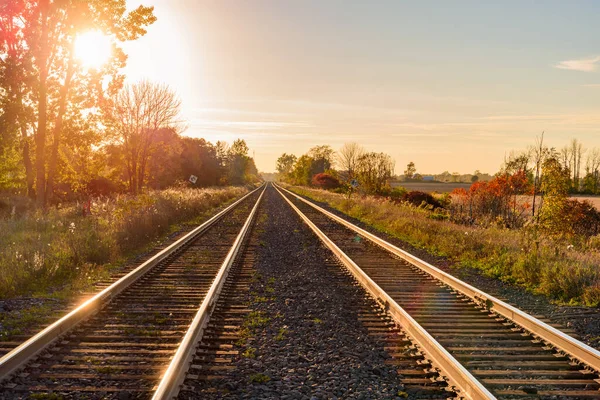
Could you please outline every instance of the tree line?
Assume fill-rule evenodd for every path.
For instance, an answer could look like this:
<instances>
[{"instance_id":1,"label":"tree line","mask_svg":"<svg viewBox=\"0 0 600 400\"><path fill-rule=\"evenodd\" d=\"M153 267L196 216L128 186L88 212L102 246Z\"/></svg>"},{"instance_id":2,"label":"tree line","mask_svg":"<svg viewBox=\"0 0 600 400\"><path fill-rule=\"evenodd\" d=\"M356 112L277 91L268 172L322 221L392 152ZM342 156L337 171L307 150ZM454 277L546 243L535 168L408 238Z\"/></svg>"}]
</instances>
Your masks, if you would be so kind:
<instances>
[{"instance_id":1,"label":"tree line","mask_svg":"<svg viewBox=\"0 0 600 400\"><path fill-rule=\"evenodd\" d=\"M468 223L487 223L494 221L508 227L520 228L527 225L538 227L551 234L593 236L600 233L600 213L589 201L570 198L571 193L597 193L598 173L595 163L597 150L591 150L586 161L585 176L581 177L581 162L584 150L580 142L574 139L566 146L559 150L545 145L543 133L532 146L525 150L512 153L504 162L501 169L490 182L475 182L469 190L455 189L451 194L454 206L453 219Z\"/></svg>"},{"instance_id":2,"label":"tree line","mask_svg":"<svg viewBox=\"0 0 600 400\"><path fill-rule=\"evenodd\" d=\"M180 135L185 127L180 117L181 101L167 85L145 81L125 85L125 77L121 72L128 58L121 47L124 42L139 39L156 20L152 7L140 6L128 12L125 0L61 1L39 0L12 0L0 3L0 191L27 195L42 209L54 203L98 192L125 191L136 193L146 187L166 187L196 174L199 185L236 184L257 179L258 174L245 142L239 139L230 146L220 141L214 145L202 139L185 138ZM87 69L75 55L75 43L78 33L94 29L112 39L111 57L100 67Z\"/></svg>"},{"instance_id":3,"label":"tree line","mask_svg":"<svg viewBox=\"0 0 600 400\"><path fill-rule=\"evenodd\" d=\"M379 194L391 191L389 183L394 174L395 162L390 156L384 153L368 152L361 146L355 143L346 143L337 153L330 145L322 145L313 147L305 154L298 157L292 154L283 153L277 160L276 168L281 179L290 183L300 185L313 185L330 189L339 189L346 190L354 186L359 186L364 193Z\"/></svg>"}]
</instances>

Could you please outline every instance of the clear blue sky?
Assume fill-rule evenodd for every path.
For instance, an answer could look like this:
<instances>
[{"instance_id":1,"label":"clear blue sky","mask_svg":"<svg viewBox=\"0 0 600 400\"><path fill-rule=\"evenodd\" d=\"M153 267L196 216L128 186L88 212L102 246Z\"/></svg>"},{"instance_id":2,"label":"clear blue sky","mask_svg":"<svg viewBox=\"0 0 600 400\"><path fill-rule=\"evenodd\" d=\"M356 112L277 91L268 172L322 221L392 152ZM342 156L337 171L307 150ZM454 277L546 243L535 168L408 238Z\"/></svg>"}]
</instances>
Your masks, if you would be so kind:
<instances>
[{"instance_id":1,"label":"clear blue sky","mask_svg":"<svg viewBox=\"0 0 600 400\"><path fill-rule=\"evenodd\" d=\"M573 137L582 140L587 148L600 146L600 1L447 1L237 0L147 0L142 4L155 6L158 21L144 38L126 47L130 57L127 72L132 80L146 77L170 84L184 98L184 117L190 121L186 135L231 141L238 137L245 138L255 154L259 170L274 171L276 157L285 152L300 155L315 144L331 144L335 149L350 141L358 142L370 150L387 152L396 159L398 172L411 160L420 172L471 172L476 169L495 173L507 152L528 146L544 130L549 144L560 147ZM132 7L141 1L127 1Z\"/></svg>"}]
</instances>

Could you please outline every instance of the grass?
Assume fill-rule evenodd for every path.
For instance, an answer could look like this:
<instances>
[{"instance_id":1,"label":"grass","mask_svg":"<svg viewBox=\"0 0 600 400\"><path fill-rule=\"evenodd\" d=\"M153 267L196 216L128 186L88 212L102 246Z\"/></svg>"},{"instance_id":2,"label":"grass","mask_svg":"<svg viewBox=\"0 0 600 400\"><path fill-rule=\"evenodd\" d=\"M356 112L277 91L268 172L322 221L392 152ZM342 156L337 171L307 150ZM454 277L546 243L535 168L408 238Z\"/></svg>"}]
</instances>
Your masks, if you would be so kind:
<instances>
[{"instance_id":1,"label":"grass","mask_svg":"<svg viewBox=\"0 0 600 400\"><path fill-rule=\"evenodd\" d=\"M287 329L282 327L282 328L279 329L278 333L275 337L276 342L277 341L281 341L284 340L286 335L288 334L288 330Z\"/></svg>"},{"instance_id":2,"label":"grass","mask_svg":"<svg viewBox=\"0 0 600 400\"><path fill-rule=\"evenodd\" d=\"M342 195L316 189L291 187L294 192L324 203L375 228L436 256L442 256L452 261L455 266L478 269L488 276L522 286L534 292L546 295L549 299L562 303L596 306L600 303L600 255L599 248L600 238L596 237L575 246L566 241L541 236L531 225L517 231L496 227L469 227L442 220L432 219L430 211L404 204L395 204L387 200L370 196L358 197L349 200Z\"/></svg>"},{"instance_id":3,"label":"grass","mask_svg":"<svg viewBox=\"0 0 600 400\"><path fill-rule=\"evenodd\" d=\"M51 313L51 309L49 305L35 305L23 309L18 313L0 313L0 342L10 340L11 336L22 334L24 333L23 329L45 318Z\"/></svg>"},{"instance_id":4,"label":"grass","mask_svg":"<svg viewBox=\"0 0 600 400\"><path fill-rule=\"evenodd\" d=\"M248 347L242 354L243 357L250 358L255 358L256 356L256 349L251 347Z\"/></svg>"},{"instance_id":5,"label":"grass","mask_svg":"<svg viewBox=\"0 0 600 400\"><path fill-rule=\"evenodd\" d=\"M259 373L251 375L249 379L251 383L265 383L270 381L271 379L269 376L261 373Z\"/></svg>"},{"instance_id":6,"label":"grass","mask_svg":"<svg viewBox=\"0 0 600 400\"><path fill-rule=\"evenodd\" d=\"M106 276L111 268L122 263L129 256L152 247L158 239L178 229L178 223L197 223L213 213L215 208L229 202L245 193L247 189L230 187L214 189L171 189L160 191L153 191L137 196L121 195L108 199L97 199L92 203L90 216L83 217L80 205L74 204L52 209L46 213L35 212L14 218L0 219L0 249L0 298L5 298L64 290L70 293L88 288L92 282Z\"/></svg>"}]
</instances>

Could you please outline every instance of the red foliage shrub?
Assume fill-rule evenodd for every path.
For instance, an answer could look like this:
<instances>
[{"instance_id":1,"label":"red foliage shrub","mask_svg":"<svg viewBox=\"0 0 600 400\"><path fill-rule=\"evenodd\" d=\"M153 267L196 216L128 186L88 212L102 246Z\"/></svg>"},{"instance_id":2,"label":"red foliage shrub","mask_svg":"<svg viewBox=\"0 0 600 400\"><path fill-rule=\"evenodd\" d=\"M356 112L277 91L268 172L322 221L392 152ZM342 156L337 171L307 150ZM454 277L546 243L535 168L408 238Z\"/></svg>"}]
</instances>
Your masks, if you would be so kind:
<instances>
[{"instance_id":1,"label":"red foliage shrub","mask_svg":"<svg viewBox=\"0 0 600 400\"><path fill-rule=\"evenodd\" d=\"M431 194L419 191L410 191L403 196L403 200L408 202L416 206L420 206L424 203L432 206L435 208L443 208L442 204L435 198Z\"/></svg>"},{"instance_id":2,"label":"red foliage shrub","mask_svg":"<svg viewBox=\"0 0 600 400\"><path fill-rule=\"evenodd\" d=\"M574 199L568 199L565 204L564 211L567 222L570 226L570 230L575 234L587 236L594 236L598 234L600 229L600 212L595 208L593 204L586 200L582 201Z\"/></svg>"},{"instance_id":3,"label":"red foliage shrub","mask_svg":"<svg viewBox=\"0 0 600 400\"><path fill-rule=\"evenodd\" d=\"M326 173L320 173L313 176L312 181L312 185L320 188L329 190L330 189L335 189L340 187L340 181L335 177Z\"/></svg>"}]
</instances>

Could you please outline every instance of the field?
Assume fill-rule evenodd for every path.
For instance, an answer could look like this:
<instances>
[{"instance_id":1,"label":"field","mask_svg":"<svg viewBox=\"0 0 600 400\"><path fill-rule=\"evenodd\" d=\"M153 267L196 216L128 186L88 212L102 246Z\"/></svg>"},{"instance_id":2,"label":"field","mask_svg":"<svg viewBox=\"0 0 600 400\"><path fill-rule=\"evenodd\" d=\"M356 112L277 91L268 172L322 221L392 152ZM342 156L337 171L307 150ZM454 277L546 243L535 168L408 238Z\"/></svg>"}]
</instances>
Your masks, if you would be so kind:
<instances>
[{"instance_id":1,"label":"field","mask_svg":"<svg viewBox=\"0 0 600 400\"><path fill-rule=\"evenodd\" d=\"M390 186L395 187L401 186L410 191L420 191L430 193L434 192L439 193L447 193L451 192L456 188L463 188L468 191L471 185L470 183L450 183L434 182L430 183L422 182L392 182ZM573 195L572 198L582 201L586 200L592 203L596 208L600 210L600 196L578 195ZM524 196L520 196L522 199L531 202L531 198Z\"/></svg>"}]
</instances>

